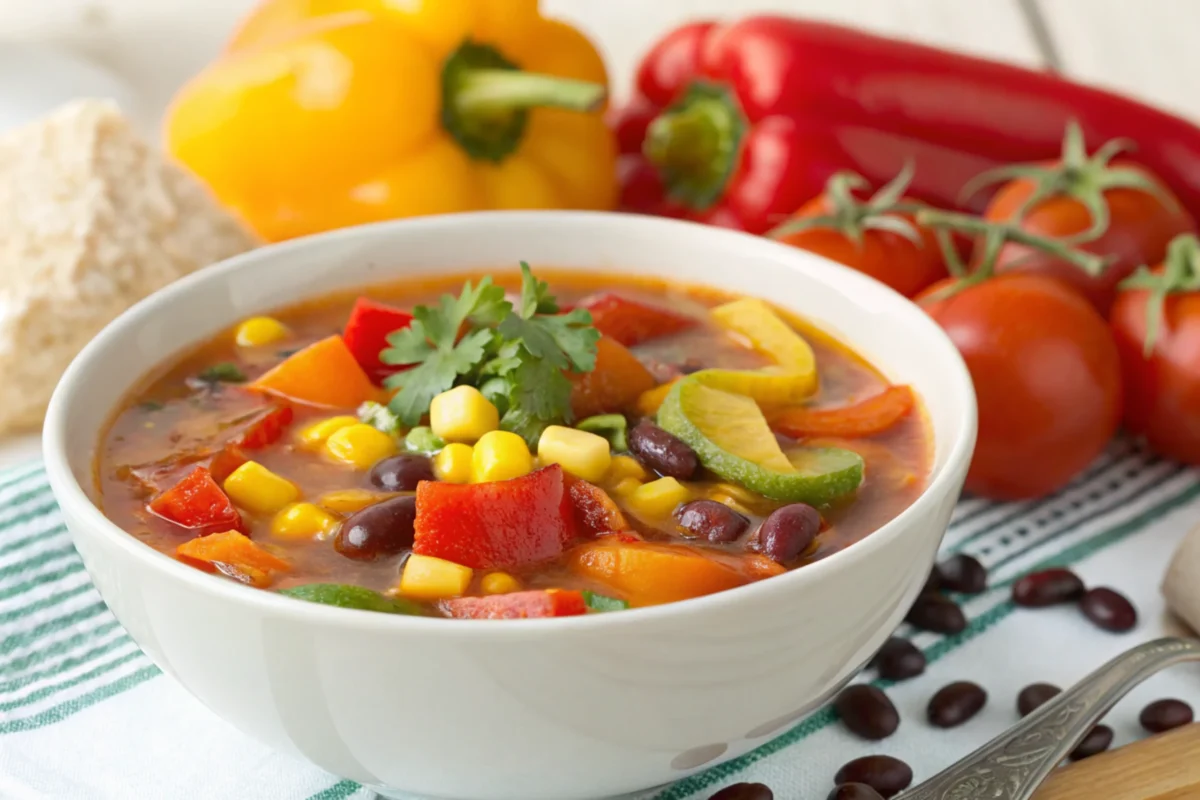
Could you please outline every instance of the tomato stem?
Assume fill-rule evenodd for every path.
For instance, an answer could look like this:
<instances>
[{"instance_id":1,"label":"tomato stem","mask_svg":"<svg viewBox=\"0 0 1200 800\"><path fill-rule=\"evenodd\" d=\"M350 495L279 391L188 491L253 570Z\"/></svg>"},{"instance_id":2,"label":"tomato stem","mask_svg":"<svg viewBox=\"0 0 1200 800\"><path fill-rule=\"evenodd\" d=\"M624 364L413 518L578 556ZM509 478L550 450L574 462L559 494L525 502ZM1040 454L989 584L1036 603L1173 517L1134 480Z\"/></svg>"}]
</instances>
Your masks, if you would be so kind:
<instances>
[{"instance_id":1,"label":"tomato stem","mask_svg":"<svg viewBox=\"0 0 1200 800\"><path fill-rule=\"evenodd\" d=\"M1170 243L1160 270L1154 270L1145 264L1119 285L1122 290L1147 290L1146 327L1143 354L1148 358L1152 353L1160 331L1167 297L1172 294L1200 291L1200 241L1193 233L1177 235Z\"/></svg>"},{"instance_id":2,"label":"tomato stem","mask_svg":"<svg viewBox=\"0 0 1200 800\"><path fill-rule=\"evenodd\" d=\"M987 221L970 215L924 208L916 214L917 223L933 228L989 237L988 241L998 241L995 251L988 259L977 259L974 272L985 271L989 274L993 273L1000 245L1011 242L1023 245L1061 259L1075 266L1091 276L1100 275L1110 259L1081 251L1071 246L1076 242L1071 239L1058 239L1037 235L1023 229L1013 222L1000 223Z\"/></svg>"}]
</instances>

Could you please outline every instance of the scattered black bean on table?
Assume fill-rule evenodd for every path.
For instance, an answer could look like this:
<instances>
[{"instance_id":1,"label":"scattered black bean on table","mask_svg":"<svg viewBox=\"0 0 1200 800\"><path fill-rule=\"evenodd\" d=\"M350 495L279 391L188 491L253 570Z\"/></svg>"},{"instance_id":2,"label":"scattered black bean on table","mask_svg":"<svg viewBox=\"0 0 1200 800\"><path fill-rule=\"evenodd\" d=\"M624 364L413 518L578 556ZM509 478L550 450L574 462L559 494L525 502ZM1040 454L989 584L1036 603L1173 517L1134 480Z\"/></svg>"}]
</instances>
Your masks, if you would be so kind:
<instances>
[{"instance_id":1,"label":"scattered black bean on table","mask_svg":"<svg viewBox=\"0 0 1200 800\"><path fill-rule=\"evenodd\" d=\"M862 783L845 783L835 787L828 796L827 800L882 800L882 796L870 786Z\"/></svg>"},{"instance_id":2,"label":"scattered black bean on table","mask_svg":"<svg viewBox=\"0 0 1200 800\"><path fill-rule=\"evenodd\" d=\"M1012 589L1012 601L1020 606L1038 608L1078 601L1084 596L1085 588L1083 581L1071 571L1063 568L1053 568L1023 576L1014 583Z\"/></svg>"},{"instance_id":3,"label":"scattered black bean on table","mask_svg":"<svg viewBox=\"0 0 1200 800\"><path fill-rule=\"evenodd\" d=\"M684 480L692 479L700 466L695 452L683 441L648 420L642 420L629 432L628 443L629 449L643 465L663 476Z\"/></svg>"},{"instance_id":4,"label":"scattered black bean on table","mask_svg":"<svg viewBox=\"0 0 1200 800\"><path fill-rule=\"evenodd\" d=\"M775 510L762 523L754 535L751 548L780 563L790 562L808 549L820 531L821 519L819 512L811 506L801 503L793 503Z\"/></svg>"},{"instance_id":5,"label":"scattered black bean on table","mask_svg":"<svg viewBox=\"0 0 1200 800\"><path fill-rule=\"evenodd\" d=\"M1190 705L1183 701L1176 699L1163 699L1151 703L1142 710L1139 716L1139 722L1146 731L1157 734L1192 723L1195 715Z\"/></svg>"},{"instance_id":6,"label":"scattered black bean on table","mask_svg":"<svg viewBox=\"0 0 1200 800\"><path fill-rule=\"evenodd\" d=\"M961 633L967 626L967 619L960 606L948 597L934 593L924 593L919 596L906 616L906 621L921 630L951 635Z\"/></svg>"},{"instance_id":7,"label":"scattered black bean on table","mask_svg":"<svg viewBox=\"0 0 1200 800\"><path fill-rule=\"evenodd\" d=\"M743 515L722 503L709 499L702 499L687 503L676 510L675 519L679 528L694 537L702 538L712 542L732 542L739 538L749 525L749 520Z\"/></svg>"},{"instance_id":8,"label":"scattered black bean on table","mask_svg":"<svg viewBox=\"0 0 1200 800\"><path fill-rule=\"evenodd\" d=\"M346 518L341 524L334 539L334 547L342 555L355 560L370 561L399 553L413 546L416 511L415 496L403 495L370 505Z\"/></svg>"},{"instance_id":9,"label":"scattered black bean on table","mask_svg":"<svg viewBox=\"0 0 1200 800\"><path fill-rule=\"evenodd\" d=\"M417 454L403 454L385 459L375 464L370 473L370 482L378 488L390 492L400 492L415 491L419 482L425 480L436 480L429 457Z\"/></svg>"},{"instance_id":10,"label":"scattered black bean on table","mask_svg":"<svg viewBox=\"0 0 1200 800\"><path fill-rule=\"evenodd\" d=\"M1091 729L1071 753L1068 757L1073 761L1078 761L1098 754L1108 749L1112 742L1114 735L1113 730L1106 725L1100 724Z\"/></svg>"},{"instance_id":11,"label":"scattered black bean on table","mask_svg":"<svg viewBox=\"0 0 1200 800\"><path fill-rule=\"evenodd\" d=\"M897 709L884 692L878 688L867 684L856 684L847 687L840 692L834 702L835 711L849 730L862 738L870 740L881 740L893 734L899 726L900 718Z\"/></svg>"},{"instance_id":12,"label":"scattered black bean on table","mask_svg":"<svg viewBox=\"0 0 1200 800\"><path fill-rule=\"evenodd\" d=\"M891 637L883 645L872 660L871 666L877 669L880 677L887 680L898 681L905 680L922 674L926 668L927 660L922 651L905 638Z\"/></svg>"},{"instance_id":13,"label":"scattered black bean on table","mask_svg":"<svg viewBox=\"0 0 1200 800\"><path fill-rule=\"evenodd\" d=\"M1061 693L1062 689L1051 684L1038 682L1031 684L1022 689L1017 697L1017 709L1021 717L1025 717L1042 705Z\"/></svg>"},{"instance_id":14,"label":"scattered black bean on table","mask_svg":"<svg viewBox=\"0 0 1200 800\"><path fill-rule=\"evenodd\" d=\"M975 558L966 554L957 554L942 562L938 566L941 589L966 594L979 594L986 590L988 576L986 568Z\"/></svg>"},{"instance_id":15,"label":"scattered black bean on table","mask_svg":"<svg viewBox=\"0 0 1200 800\"><path fill-rule=\"evenodd\" d=\"M941 590L942 586L942 577L939 566L935 564L932 568L922 589L922 594L929 593L935 593Z\"/></svg>"},{"instance_id":16,"label":"scattered black bean on table","mask_svg":"<svg viewBox=\"0 0 1200 800\"><path fill-rule=\"evenodd\" d=\"M841 767L836 774L835 784L859 783L867 785L884 798L889 798L899 793L910 785L913 775L911 767L903 761L887 755L871 755L852 760Z\"/></svg>"},{"instance_id":17,"label":"scattered black bean on table","mask_svg":"<svg viewBox=\"0 0 1200 800\"><path fill-rule=\"evenodd\" d=\"M930 723L936 727L947 728L955 727L964 723L973 717L986 705L987 693L980 685L968 681L956 681L945 686L933 695L927 706L927 716Z\"/></svg>"},{"instance_id":18,"label":"scattered black bean on table","mask_svg":"<svg viewBox=\"0 0 1200 800\"><path fill-rule=\"evenodd\" d=\"M1098 627L1107 631L1120 633L1133 629L1137 623L1137 612L1133 605L1125 596L1110 588L1099 587L1088 590L1080 601L1080 608L1083 614Z\"/></svg>"},{"instance_id":19,"label":"scattered black bean on table","mask_svg":"<svg viewBox=\"0 0 1200 800\"><path fill-rule=\"evenodd\" d=\"M743 782L728 786L720 790L711 796L708 800L774 800L774 795L771 789L764 784Z\"/></svg>"}]
</instances>

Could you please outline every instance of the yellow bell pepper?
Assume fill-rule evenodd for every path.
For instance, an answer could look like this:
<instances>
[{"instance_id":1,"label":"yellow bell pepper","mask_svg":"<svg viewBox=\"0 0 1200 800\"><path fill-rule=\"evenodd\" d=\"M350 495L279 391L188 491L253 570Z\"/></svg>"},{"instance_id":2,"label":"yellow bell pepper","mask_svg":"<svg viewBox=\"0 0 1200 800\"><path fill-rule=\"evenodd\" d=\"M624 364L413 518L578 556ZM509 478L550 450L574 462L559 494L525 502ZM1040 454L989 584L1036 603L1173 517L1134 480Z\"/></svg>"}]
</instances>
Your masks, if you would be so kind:
<instances>
[{"instance_id":1,"label":"yellow bell pepper","mask_svg":"<svg viewBox=\"0 0 1200 800\"><path fill-rule=\"evenodd\" d=\"M611 208L616 199L615 144L601 117L608 84L604 64L592 44L572 26L540 16L535 0L266 0L244 21L219 59L186 85L175 98L166 115L164 134L167 150L208 184L216 196L269 241L392 218L494 208Z\"/></svg>"}]
</instances>

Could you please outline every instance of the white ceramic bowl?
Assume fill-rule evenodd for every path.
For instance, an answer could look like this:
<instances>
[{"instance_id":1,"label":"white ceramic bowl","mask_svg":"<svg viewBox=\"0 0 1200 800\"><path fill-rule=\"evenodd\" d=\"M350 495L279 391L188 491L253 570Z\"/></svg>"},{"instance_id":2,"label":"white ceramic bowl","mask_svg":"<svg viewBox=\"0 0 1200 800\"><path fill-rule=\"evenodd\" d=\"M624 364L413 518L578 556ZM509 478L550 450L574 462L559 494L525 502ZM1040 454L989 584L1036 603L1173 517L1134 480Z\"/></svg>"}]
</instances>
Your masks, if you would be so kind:
<instances>
[{"instance_id":1,"label":"white ceramic bowl","mask_svg":"<svg viewBox=\"0 0 1200 800\"><path fill-rule=\"evenodd\" d=\"M669 782L757 747L815 708L853 675L898 624L926 577L964 479L975 437L975 406L969 375L950 341L916 306L869 278L805 252L751 236L688 223L617 214L513 212L454 215L361 227L263 248L194 274L136 305L99 335L72 364L53 397L44 430L46 464L51 485L89 573L112 611L153 660L220 716L254 738L387 794L478 800L567 800L613 796ZM129 387L150 369L247 316L333 290L447 270L512 268L520 260L590 271L659 275L764 297L816 322L922 396L932 423L936 454L928 489L909 509L869 537L830 558L782 576L700 599L624 613L550 620L462 621L382 615L303 603L204 574L151 549L110 523L94 506L93 463L100 432Z\"/></svg>"}]
</instances>

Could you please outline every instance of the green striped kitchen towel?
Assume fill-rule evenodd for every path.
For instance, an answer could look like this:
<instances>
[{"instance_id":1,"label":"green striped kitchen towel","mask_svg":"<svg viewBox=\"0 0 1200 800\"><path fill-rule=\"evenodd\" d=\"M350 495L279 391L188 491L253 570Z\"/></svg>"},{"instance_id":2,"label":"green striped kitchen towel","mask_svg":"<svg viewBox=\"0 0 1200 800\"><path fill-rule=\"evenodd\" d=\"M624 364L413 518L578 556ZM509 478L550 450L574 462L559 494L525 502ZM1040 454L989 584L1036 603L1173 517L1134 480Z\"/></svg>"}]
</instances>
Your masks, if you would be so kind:
<instances>
[{"instance_id":1,"label":"green striped kitchen towel","mask_svg":"<svg viewBox=\"0 0 1200 800\"><path fill-rule=\"evenodd\" d=\"M961 502L944 544L944 553L967 552L979 557L992 571L992 589L964 602L971 623L964 633L951 639L921 632L913 637L931 661L925 676L886 688L904 719L896 736L870 744L846 734L828 710L821 711L742 757L698 773L667 788L640 795L639 800L703 800L725 785L742 781L765 782L784 800L824 800L839 765L862 754L887 753L909 761L919 781L1016 722L1015 697L1022 685L1039 680L1066 685L1136 641L1161 635L1168 626L1158 588L1168 559L1187 528L1200 518L1200 474L1151 456L1127 442L1118 442L1067 490L1045 501L1000 505L972 498ZM156 798L214 798L312 800L371 797L371 792L292 758L272 752L229 727L158 671L115 620L91 585L59 516L40 464L33 464L0 473L0 798ZM1132 598L1142 614L1137 631L1124 635L1103 634L1071 608L1019 611L1007 599L1012 578L1037 567L1071 564L1091 585L1111 585ZM1170 695L1200 704L1200 671L1183 668L1153 678L1110 713L1118 744L1137 737L1137 711L1149 700ZM980 715L952 733L927 726L923 711L931 694L947 682L973 679L989 690L990 702Z\"/></svg>"}]
</instances>

